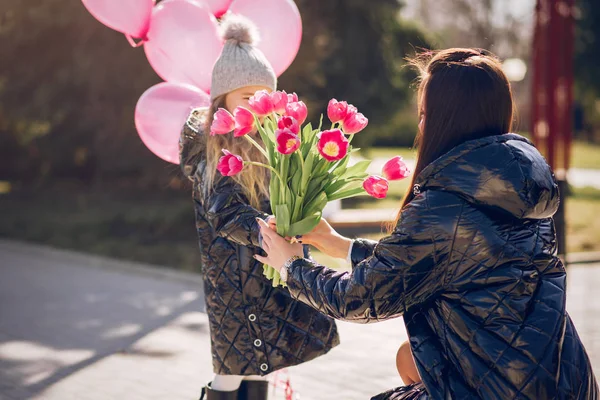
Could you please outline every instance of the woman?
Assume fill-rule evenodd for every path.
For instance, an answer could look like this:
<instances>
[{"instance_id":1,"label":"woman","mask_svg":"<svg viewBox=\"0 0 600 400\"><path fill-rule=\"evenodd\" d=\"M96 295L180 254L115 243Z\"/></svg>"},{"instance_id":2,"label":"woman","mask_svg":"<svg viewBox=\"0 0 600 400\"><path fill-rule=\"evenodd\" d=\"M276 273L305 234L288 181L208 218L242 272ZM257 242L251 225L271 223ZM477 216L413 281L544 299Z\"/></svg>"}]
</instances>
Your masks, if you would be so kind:
<instances>
[{"instance_id":1,"label":"woman","mask_svg":"<svg viewBox=\"0 0 600 400\"><path fill-rule=\"evenodd\" d=\"M550 169L541 155L525 138L510 133L513 119L513 101L510 86L498 60L489 53L471 49L450 49L438 53L420 65L422 78L419 89L420 130L417 140L417 161L411 189L404 199L397 223L389 236L378 242L363 240L352 241L337 234L324 222L302 240L333 256L345 257L351 249L352 272L339 273L303 258L299 245L288 243L260 223L267 257L257 256L260 261L276 267L284 276L292 296L337 319L366 323L403 316L420 382L379 395L376 399L597 399L598 389L587 354L565 309L566 276L564 268L556 253L556 239L552 216L559 206L559 194Z\"/></svg>"},{"instance_id":2,"label":"woman","mask_svg":"<svg viewBox=\"0 0 600 400\"><path fill-rule=\"evenodd\" d=\"M249 100L257 90L275 91L276 77L271 66L261 52L253 46L254 30L250 22L240 17L230 16L223 23L225 46L214 67L211 90L212 106L208 109L197 109L192 112L182 132L180 157L184 174L193 182L193 195L197 228L202 256L206 310L208 314L215 378L203 390L202 398L210 400L267 400L268 382L263 378L271 372L308 361L326 353L340 342L335 322L302 303L294 301L286 290L272 287L272 283L263 276L263 265L251 257L260 251L256 218L266 220L270 212L268 198L269 176L265 169L249 167L242 173L233 177L225 177L217 172L217 164L224 148L229 149L249 160L261 161L262 155L253 147L229 134L214 134L211 129L215 112L221 107L233 112L238 105L248 107Z\"/></svg>"}]
</instances>

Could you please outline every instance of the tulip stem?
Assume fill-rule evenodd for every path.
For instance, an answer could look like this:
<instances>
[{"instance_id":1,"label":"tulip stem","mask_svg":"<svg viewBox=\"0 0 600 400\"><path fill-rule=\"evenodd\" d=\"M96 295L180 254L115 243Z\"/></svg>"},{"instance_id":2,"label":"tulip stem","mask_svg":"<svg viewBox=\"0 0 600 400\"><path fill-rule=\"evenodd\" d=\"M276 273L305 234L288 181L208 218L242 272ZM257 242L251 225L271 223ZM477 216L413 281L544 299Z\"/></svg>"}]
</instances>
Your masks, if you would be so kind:
<instances>
[{"instance_id":1,"label":"tulip stem","mask_svg":"<svg viewBox=\"0 0 600 400\"><path fill-rule=\"evenodd\" d=\"M261 146L252 138L248 134L243 136L255 147L264 155L267 160L269 160L269 157L265 149Z\"/></svg>"},{"instance_id":2,"label":"tulip stem","mask_svg":"<svg viewBox=\"0 0 600 400\"><path fill-rule=\"evenodd\" d=\"M258 166L262 167L267 168L273 172L274 173L275 173L279 180L283 188L283 181L281 176L279 173L276 169L269 165L257 162L244 161L244 164Z\"/></svg>"}]
</instances>

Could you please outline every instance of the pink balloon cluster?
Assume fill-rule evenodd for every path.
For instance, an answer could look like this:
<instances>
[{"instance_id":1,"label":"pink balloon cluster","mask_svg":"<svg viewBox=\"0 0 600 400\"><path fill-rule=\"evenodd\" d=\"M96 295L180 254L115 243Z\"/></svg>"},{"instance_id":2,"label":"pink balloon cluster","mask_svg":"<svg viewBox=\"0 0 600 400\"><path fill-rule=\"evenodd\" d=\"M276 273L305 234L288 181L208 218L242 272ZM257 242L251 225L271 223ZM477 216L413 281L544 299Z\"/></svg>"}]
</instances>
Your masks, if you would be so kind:
<instances>
[{"instance_id":1,"label":"pink balloon cluster","mask_svg":"<svg viewBox=\"0 0 600 400\"><path fill-rule=\"evenodd\" d=\"M217 19L229 12L242 15L254 22L259 30L261 40L257 45L271 63L277 75L281 75L292 63L299 49L302 35L302 25L299 12L293 0L164 0L155 6L155 0L82 0L83 4L94 17L105 25L124 34L134 47L143 45L147 59L156 73L165 81L148 89L140 98L136 106L135 123L141 139L152 152L166 161L177 163L179 133L187 115L192 108L208 106L212 69L223 48L223 43L219 33L219 23ZM139 43L135 43L133 38L139 39Z\"/></svg>"}]
</instances>

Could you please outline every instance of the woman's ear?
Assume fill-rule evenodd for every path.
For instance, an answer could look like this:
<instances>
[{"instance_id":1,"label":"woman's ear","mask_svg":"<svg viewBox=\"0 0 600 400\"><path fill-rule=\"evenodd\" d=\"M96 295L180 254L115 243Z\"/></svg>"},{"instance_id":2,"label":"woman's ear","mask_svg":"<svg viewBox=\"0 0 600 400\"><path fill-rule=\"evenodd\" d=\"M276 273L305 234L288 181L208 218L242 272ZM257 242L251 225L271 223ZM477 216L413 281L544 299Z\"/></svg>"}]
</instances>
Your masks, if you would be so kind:
<instances>
[{"instance_id":1,"label":"woman's ear","mask_svg":"<svg viewBox=\"0 0 600 400\"><path fill-rule=\"evenodd\" d=\"M422 135L424 126L425 118L423 114L420 116L420 120L418 126L420 132Z\"/></svg>"}]
</instances>

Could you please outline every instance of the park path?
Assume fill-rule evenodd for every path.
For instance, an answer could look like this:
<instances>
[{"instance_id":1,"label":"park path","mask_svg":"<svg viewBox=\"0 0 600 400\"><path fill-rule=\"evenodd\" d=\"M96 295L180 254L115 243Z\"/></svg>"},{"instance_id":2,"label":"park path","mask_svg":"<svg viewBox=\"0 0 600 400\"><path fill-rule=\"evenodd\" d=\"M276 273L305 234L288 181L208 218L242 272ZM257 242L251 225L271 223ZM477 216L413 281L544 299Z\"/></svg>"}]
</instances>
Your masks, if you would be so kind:
<instances>
[{"instance_id":1,"label":"park path","mask_svg":"<svg viewBox=\"0 0 600 400\"><path fill-rule=\"evenodd\" d=\"M196 399L202 384L211 377L210 341L199 276L38 246L9 241L0 241L0 399L13 400L35 399L64 400L160 399L187 400ZM339 323L342 344L323 357L289 370L293 387L301 400L324 400L329 399L362 400L384 390L401 384L394 367L395 350L407 337L401 319L370 325ZM568 307L583 340L594 361L596 368L600 368L600 302L593 301L600 283L600 264L583 264L570 267ZM271 399L283 399L280 389Z\"/></svg>"}]
</instances>

